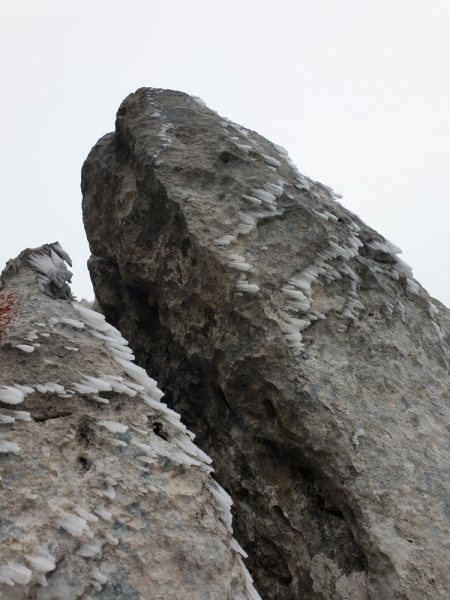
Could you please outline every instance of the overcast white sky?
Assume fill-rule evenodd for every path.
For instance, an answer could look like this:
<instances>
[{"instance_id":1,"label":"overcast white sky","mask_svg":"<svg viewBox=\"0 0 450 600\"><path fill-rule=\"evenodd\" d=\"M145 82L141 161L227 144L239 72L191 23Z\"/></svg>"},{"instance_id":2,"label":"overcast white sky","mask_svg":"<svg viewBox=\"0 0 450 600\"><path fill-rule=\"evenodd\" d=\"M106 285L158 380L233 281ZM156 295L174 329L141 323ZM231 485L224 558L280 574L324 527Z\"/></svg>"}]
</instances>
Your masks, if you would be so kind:
<instances>
[{"instance_id":1,"label":"overcast white sky","mask_svg":"<svg viewBox=\"0 0 450 600\"><path fill-rule=\"evenodd\" d=\"M413 266L415 277L434 296L450 307L450 282L448 277L450 196L450 2L438 0L227 0L121 0L2 0L0 10L0 76L1 88L0 175L1 205L0 268L23 249L58 240L74 260L73 292L79 297L94 298L85 262L89 255L81 214L80 169L90 149L102 135L113 130L116 110L128 94L143 86L170 88L200 96L212 109L286 147L301 172L332 187L344 196L342 203L403 250L403 259Z\"/></svg>"}]
</instances>

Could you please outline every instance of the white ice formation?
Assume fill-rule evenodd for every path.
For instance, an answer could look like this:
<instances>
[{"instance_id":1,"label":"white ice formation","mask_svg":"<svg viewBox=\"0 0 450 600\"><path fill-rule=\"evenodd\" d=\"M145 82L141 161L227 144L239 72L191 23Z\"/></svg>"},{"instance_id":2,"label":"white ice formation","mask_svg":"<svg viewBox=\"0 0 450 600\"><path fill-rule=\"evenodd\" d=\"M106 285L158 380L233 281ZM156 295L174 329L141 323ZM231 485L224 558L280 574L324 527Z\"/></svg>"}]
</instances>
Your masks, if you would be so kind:
<instances>
[{"instance_id":1,"label":"white ice formation","mask_svg":"<svg viewBox=\"0 0 450 600\"><path fill-rule=\"evenodd\" d=\"M163 150L168 150L172 143L172 139L168 132L173 128L173 124L169 122L162 109L160 110L155 110L151 116L153 118L161 120L161 124L159 132L157 135L161 142L160 147L153 156L154 160L155 158L154 166L157 167L161 166L165 162L159 158L160 155ZM156 90L148 91L147 96L147 100L150 104L154 104L155 99L152 94L156 93Z\"/></svg>"},{"instance_id":2,"label":"white ice formation","mask_svg":"<svg viewBox=\"0 0 450 600\"><path fill-rule=\"evenodd\" d=\"M35 254L30 254L29 262L38 273L37 281L40 290L47 295L53 298L71 299L72 297L68 284L71 280L72 274L67 268L66 263L70 265L72 264L69 256L61 247L58 243L52 245L48 255L45 251Z\"/></svg>"},{"instance_id":3,"label":"white ice formation","mask_svg":"<svg viewBox=\"0 0 450 600\"><path fill-rule=\"evenodd\" d=\"M262 152L257 141L253 140L249 131L227 119L223 119L220 124L224 132L242 155L242 160L258 160L258 155L274 174L284 160L296 180L295 187L306 192L315 205L309 210L323 221L333 223L335 230L330 229L328 247L323 248L309 265L293 274L280 291L284 298L279 314L284 326L287 342L294 354L304 351L302 334L313 322L327 317L314 309L313 284L324 285L338 279L347 278L349 282L348 297L340 315L343 320L337 330L347 330L346 318L357 327L360 311L365 310L359 296L360 279L351 263L364 245L359 236L360 228L354 220L348 218L340 225L338 215L333 213L332 208L342 196L334 191L331 187L320 184L301 174L283 147L272 144L279 159ZM236 296L242 296L242 292L256 294L261 288L255 283L249 282L248 278L256 273L250 259L241 255L235 247L242 247L238 237L254 233L260 220L280 216L284 209L278 206L278 201L284 194L292 200L293 196L285 191L287 183L281 179L271 180L263 181L261 187L248 189L241 197L248 205L237 212L238 224L212 242L219 248L228 267L238 273L235 277ZM388 240L380 241L373 240L365 245L371 254L379 252L388 255L390 264L383 267L373 267L374 271L385 273L397 281L403 275L406 279L408 292L415 294L419 293L419 285L414 280L411 268L398 255L402 251ZM406 310L404 304L397 297L397 304L401 317L405 320ZM438 336L442 338L443 331L438 324L433 323ZM339 231L339 238L334 234L337 227Z\"/></svg>"}]
</instances>

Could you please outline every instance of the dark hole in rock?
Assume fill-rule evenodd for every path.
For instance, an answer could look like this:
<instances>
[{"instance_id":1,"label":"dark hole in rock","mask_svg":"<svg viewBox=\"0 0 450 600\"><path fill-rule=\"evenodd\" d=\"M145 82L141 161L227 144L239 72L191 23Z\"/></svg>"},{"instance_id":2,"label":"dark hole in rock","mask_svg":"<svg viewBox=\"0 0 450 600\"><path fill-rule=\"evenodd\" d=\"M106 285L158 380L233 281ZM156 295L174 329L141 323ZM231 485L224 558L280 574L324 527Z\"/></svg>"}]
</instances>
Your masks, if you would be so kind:
<instances>
[{"instance_id":1,"label":"dark hole in rock","mask_svg":"<svg viewBox=\"0 0 450 600\"><path fill-rule=\"evenodd\" d=\"M313 473L310 469L297 466L293 468L296 469L307 481L312 482L316 479L315 478Z\"/></svg>"},{"instance_id":2,"label":"dark hole in rock","mask_svg":"<svg viewBox=\"0 0 450 600\"><path fill-rule=\"evenodd\" d=\"M378 262L388 264L392 264L396 263L395 257L390 254L380 251L376 251L373 255L373 259Z\"/></svg>"},{"instance_id":3,"label":"dark hole in rock","mask_svg":"<svg viewBox=\"0 0 450 600\"><path fill-rule=\"evenodd\" d=\"M261 536L261 542L255 552L258 555L259 563L262 568L265 572L267 578L275 580L279 584L287 588L292 582L293 578L288 565L281 553L279 547L266 537Z\"/></svg>"},{"instance_id":4,"label":"dark hole in rock","mask_svg":"<svg viewBox=\"0 0 450 600\"><path fill-rule=\"evenodd\" d=\"M182 256L186 258L188 255L189 248L191 247L191 242L189 238L185 238L182 242L181 247Z\"/></svg>"},{"instance_id":5,"label":"dark hole in rock","mask_svg":"<svg viewBox=\"0 0 450 600\"><path fill-rule=\"evenodd\" d=\"M165 440L168 441L169 437L163 426L160 422L155 422L153 425L153 430L156 435Z\"/></svg>"},{"instance_id":6,"label":"dark hole in rock","mask_svg":"<svg viewBox=\"0 0 450 600\"><path fill-rule=\"evenodd\" d=\"M116 392L112 391L103 391L98 393L98 396L104 399L110 400L115 396Z\"/></svg>"},{"instance_id":7,"label":"dark hole in rock","mask_svg":"<svg viewBox=\"0 0 450 600\"><path fill-rule=\"evenodd\" d=\"M276 411L272 403L269 399L265 398L263 402L265 410L266 416L268 418L272 420L276 419Z\"/></svg>"},{"instance_id":8,"label":"dark hole in rock","mask_svg":"<svg viewBox=\"0 0 450 600\"><path fill-rule=\"evenodd\" d=\"M336 517L341 519L344 520L344 515L342 511L338 508L334 506L325 506L324 510L329 514Z\"/></svg>"},{"instance_id":9,"label":"dark hole in rock","mask_svg":"<svg viewBox=\"0 0 450 600\"><path fill-rule=\"evenodd\" d=\"M90 427L88 422L84 420L78 428L77 435L77 439L80 444L85 447L89 446L94 438L94 433Z\"/></svg>"},{"instance_id":10,"label":"dark hole in rock","mask_svg":"<svg viewBox=\"0 0 450 600\"><path fill-rule=\"evenodd\" d=\"M90 468L92 464L88 459L83 456L79 456L77 459L77 468L81 475L84 475Z\"/></svg>"},{"instance_id":11,"label":"dark hole in rock","mask_svg":"<svg viewBox=\"0 0 450 600\"><path fill-rule=\"evenodd\" d=\"M244 488L240 488L239 490L234 492L233 497L236 501L243 503L247 503L248 505L248 499L249 495L248 491Z\"/></svg>"},{"instance_id":12,"label":"dark hole in rock","mask_svg":"<svg viewBox=\"0 0 450 600\"><path fill-rule=\"evenodd\" d=\"M225 164L229 162L239 160L238 157L226 151L223 151L219 156L220 160Z\"/></svg>"}]
</instances>

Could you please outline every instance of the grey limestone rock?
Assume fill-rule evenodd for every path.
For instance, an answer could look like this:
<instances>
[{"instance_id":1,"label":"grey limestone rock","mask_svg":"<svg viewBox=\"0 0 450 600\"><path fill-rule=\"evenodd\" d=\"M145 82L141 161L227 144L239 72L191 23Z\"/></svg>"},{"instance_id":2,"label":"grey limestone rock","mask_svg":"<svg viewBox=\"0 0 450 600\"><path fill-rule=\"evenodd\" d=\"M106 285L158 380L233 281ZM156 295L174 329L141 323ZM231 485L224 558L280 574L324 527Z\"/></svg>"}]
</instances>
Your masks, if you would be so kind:
<instances>
[{"instance_id":1,"label":"grey limestone rock","mask_svg":"<svg viewBox=\"0 0 450 600\"><path fill-rule=\"evenodd\" d=\"M145 371L133 363L133 353L119 332L105 321L102 315L70 299L70 275L65 262L71 260L57 243L22 252L17 259L9 261L3 273L3 286L0 292L0 490L1 505L0 584L2 600L85 600L97 598L129 600L176 600L180 599L249 600L259 599L239 553L245 554L233 538L229 496L211 479L211 459L193 444L193 436L179 420L179 416L160 401L163 394Z\"/></svg>"},{"instance_id":2,"label":"grey limestone rock","mask_svg":"<svg viewBox=\"0 0 450 600\"><path fill-rule=\"evenodd\" d=\"M115 131L98 140L82 168L84 222L92 253L89 266L99 304L106 317L129 340L138 363L161 381L168 405L179 412L187 426L197 434L197 444L215 460L217 481L233 496L236 538L249 555L247 563L263 600L417 600L450 598L449 371L449 312L417 283L410 268L399 257L400 250L343 207L333 190L299 173L284 149L218 115L199 100L183 93L149 88L130 95L118 109Z\"/></svg>"}]
</instances>

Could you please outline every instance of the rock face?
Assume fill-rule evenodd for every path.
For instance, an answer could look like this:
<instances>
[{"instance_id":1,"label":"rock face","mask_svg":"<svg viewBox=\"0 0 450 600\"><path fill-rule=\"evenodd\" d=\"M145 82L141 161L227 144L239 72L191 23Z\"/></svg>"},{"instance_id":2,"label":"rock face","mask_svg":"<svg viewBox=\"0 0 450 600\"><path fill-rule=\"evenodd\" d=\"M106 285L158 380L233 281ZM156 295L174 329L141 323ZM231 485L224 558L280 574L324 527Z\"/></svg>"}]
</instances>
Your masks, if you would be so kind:
<instances>
[{"instance_id":1,"label":"rock face","mask_svg":"<svg viewBox=\"0 0 450 600\"><path fill-rule=\"evenodd\" d=\"M449 311L415 282L410 268L398 256L400 250L343 207L331 189L300 174L283 148L217 115L197 99L175 91L140 89L124 101L117 112L116 131L100 139L84 164L82 178L84 221L92 253L89 266L97 298L106 317L129 340L137 361L162 383L168 405L181 413L184 422L197 434L197 444L215 460L216 478L234 499L235 536L249 555L247 563L263 600L343 600L438 599L450 597L449 374Z\"/></svg>"},{"instance_id":2,"label":"rock face","mask_svg":"<svg viewBox=\"0 0 450 600\"><path fill-rule=\"evenodd\" d=\"M244 553L231 535L230 497L210 477L210 459L192 443L193 436L179 420L179 416L159 401L163 395L145 371L133 363L133 354L119 332L105 321L103 316L71 300L66 262L71 260L57 243L34 250L27 250L6 265L0 297L0 372L1 376L0 401L1 537L0 556L0 583L2 600L74 600L100 598L130 600L180 599L255 600L259 598L238 552Z\"/></svg>"}]
</instances>

